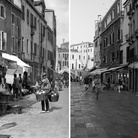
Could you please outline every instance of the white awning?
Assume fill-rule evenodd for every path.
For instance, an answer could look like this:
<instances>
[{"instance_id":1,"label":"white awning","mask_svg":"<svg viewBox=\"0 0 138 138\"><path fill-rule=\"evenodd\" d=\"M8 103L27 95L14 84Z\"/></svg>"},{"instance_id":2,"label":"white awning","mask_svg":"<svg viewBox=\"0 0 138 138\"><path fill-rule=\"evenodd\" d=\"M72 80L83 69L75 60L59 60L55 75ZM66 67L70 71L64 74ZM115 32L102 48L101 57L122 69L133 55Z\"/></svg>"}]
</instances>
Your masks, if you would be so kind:
<instances>
[{"instance_id":1,"label":"white awning","mask_svg":"<svg viewBox=\"0 0 138 138\"><path fill-rule=\"evenodd\" d=\"M5 53L2 53L2 57L8 60L15 61L16 61L18 66L25 67L31 68L30 67L32 66L30 66L24 62L16 56Z\"/></svg>"}]
</instances>

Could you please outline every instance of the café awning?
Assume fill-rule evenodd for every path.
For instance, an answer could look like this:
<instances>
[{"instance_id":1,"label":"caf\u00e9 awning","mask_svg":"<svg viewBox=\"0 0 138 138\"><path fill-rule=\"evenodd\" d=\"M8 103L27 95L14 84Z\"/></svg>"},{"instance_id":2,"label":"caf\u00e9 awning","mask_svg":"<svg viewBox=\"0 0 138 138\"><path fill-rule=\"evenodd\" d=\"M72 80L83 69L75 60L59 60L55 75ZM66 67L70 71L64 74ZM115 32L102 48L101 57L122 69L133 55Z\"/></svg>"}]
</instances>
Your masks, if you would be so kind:
<instances>
[{"instance_id":1,"label":"caf\u00e9 awning","mask_svg":"<svg viewBox=\"0 0 138 138\"><path fill-rule=\"evenodd\" d=\"M18 66L23 67L31 68L31 66L30 66L17 57L18 56L11 55L7 53L2 53L2 57L8 60L15 61L16 61Z\"/></svg>"}]
</instances>

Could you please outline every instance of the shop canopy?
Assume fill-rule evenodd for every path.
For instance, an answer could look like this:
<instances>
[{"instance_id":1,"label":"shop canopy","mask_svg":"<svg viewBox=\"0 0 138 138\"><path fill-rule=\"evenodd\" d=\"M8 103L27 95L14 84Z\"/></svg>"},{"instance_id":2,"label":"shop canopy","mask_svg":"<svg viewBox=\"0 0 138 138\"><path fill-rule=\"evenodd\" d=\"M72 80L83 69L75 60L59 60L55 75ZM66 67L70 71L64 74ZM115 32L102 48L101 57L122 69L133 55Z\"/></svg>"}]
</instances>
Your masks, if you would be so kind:
<instances>
[{"instance_id":1,"label":"shop canopy","mask_svg":"<svg viewBox=\"0 0 138 138\"><path fill-rule=\"evenodd\" d=\"M14 61L18 63L16 64L21 67L25 67L30 68L32 67L30 66L24 62L16 56L5 53L2 53L2 57L8 60Z\"/></svg>"},{"instance_id":2,"label":"shop canopy","mask_svg":"<svg viewBox=\"0 0 138 138\"><path fill-rule=\"evenodd\" d=\"M128 66L128 64L124 64L126 65L121 65L116 67L110 68L102 72L103 73L114 71L116 71L124 68Z\"/></svg>"},{"instance_id":3,"label":"shop canopy","mask_svg":"<svg viewBox=\"0 0 138 138\"><path fill-rule=\"evenodd\" d=\"M91 72L90 71L90 75L102 75L100 74L108 69L106 68L100 68L95 70Z\"/></svg>"}]
</instances>

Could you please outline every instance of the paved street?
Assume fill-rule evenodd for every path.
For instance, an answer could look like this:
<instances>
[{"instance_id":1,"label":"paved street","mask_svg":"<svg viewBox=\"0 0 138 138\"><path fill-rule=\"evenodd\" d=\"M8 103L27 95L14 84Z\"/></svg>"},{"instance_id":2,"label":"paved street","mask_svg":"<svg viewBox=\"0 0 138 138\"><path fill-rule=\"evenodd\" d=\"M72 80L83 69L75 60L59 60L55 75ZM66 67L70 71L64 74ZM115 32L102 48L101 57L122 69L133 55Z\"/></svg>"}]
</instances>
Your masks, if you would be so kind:
<instances>
[{"instance_id":1,"label":"paved street","mask_svg":"<svg viewBox=\"0 0 138 138\"><path fill-rule=\"evenodd\" d=\"M18 104L23 104L24 102L24 108L25 106L27 107L23 109L23 113L21 114L12 114L6 115L0 118L0 138L1 138L1 135L9 135L13 138L69 138L69 92L68 88L64 88L64 90L59 92L60 95L59 100L59 101L54 103L50 103L50 112L48 113L40 113L41 109L41 103L36 101L36 98L34 94L29 95L23 98L25 98L25 99L18 102ZM26 98L26 102L25 104L25 100ZM30 103L30 107L29 105Z\"/></svg>"},{"instance_id":2,"label":"paved street","mask_svg":"<svg viewBox=\"0 0 138 138\"><path fill-rule=\"evenodd\" d=\"M78 82L73 82L71 85L71 138L138 138L138 96L132 93L128 92L123 92L119 93L114 91L105 91L101 92L99 96L99 100L96 100L95 95L93 92L88 91L87 95L84 90L84 86L82 85L80 86Z\"/></svg>"}]
</instances>

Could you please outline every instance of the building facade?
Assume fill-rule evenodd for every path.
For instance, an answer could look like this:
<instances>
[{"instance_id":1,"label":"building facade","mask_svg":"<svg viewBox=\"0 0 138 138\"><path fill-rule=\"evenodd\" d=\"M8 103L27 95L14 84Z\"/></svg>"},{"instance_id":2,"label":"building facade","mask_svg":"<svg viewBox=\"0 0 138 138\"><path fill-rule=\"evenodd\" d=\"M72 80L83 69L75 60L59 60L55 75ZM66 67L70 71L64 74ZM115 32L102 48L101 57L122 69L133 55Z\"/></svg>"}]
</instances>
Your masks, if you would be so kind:
<instances>
[{"instance_id":1,"label":"building facade","mask_svg":"<svg viewBox=\"0 0 138 138\"><path fill-rule=\"evenodd\" d=\"M49 73L48 69L48 67L52 68L54 72L55 67L56 51L56 23L55 14L51 13L54 15L52 16L53 22L51 23L54 27L50 27L47 23L45 16L46 6L44 0L23 0L25 1L17 0L11 0L13 1L5 0L1 0L0 3L0 47L2 52L12 54L31 66L31 69L27 68L23 68L23 71L27 71L32 81L33 84L34 82L36 77L41 77L42 72L46 72ZM50 56L50 62L48 66L47 67L47 63L49 59ZM51 49L52 54L48 54ZM50 72L51 75L53 73L51 72Z\"/></svg>"},{"instance_id":2,"label":"building facade","mask_svg":"<svg viewBox=\"0 0 138 138\"><path fill-rule=\"evenodd\" d=\"M0 2L0 48L1 52L3 52L16 55L18 56L18 53L19 55L21 48L20 50L21 42L21 1L19 1L16 3L17 1L11 2L13 1L3 0L1 1Z\"/></svg>"},{"instance_id":3,"label":"building facade","mask_svg":"<svg viewBox=\"0 0 138 138\"><path fill-rule=\"evenodd\" d=\"M71 51L72 53L72 50L77 50L80 54L80 58L78 60L78 64L77 62L78 66L77 64L78 67L81 62L81 69L85 68L84 67L89 69L93 68L94 64L94 44L90 42L81 42L83 43L75 44L71 45ZM76 54L74 55L71 53L71 55L75 57L75 55L77 54L73 53ZM72 64L71 66L73 66ZM72 58L71 59L72 61Z\"/></svg>"},{"instance_id":4,"label":"building facade","mask_svg":"<svg viewBox=\"0 0 138 138\"><path fill-rule=\"evenodd\" d=\"M58 70L59 74L62 70L65 70L69 72L69 49L65 48L61 48L62 47L58 48ZM64 47L63 45L64 45L64 43L60 45L62 45ZM65 43L65 46L66 46L67 43ZM69 47L69 43L68 42L68 47Z\"/></svg>"},{"instance_id":5,"label":"building facade","mask_svg":"<svg viewBox=\"0 0 138 138\"><path fill-rule=\"evenodd\" d=\"M44 62L46 58L46 28L47 24L44 17L43 9L45 9L45 4L43 3L39 4L39 2L35 2L30 0L26 0L22 2L22 12L23 10L22 17L22 53L22 57L21 55L22 60L29 64L32 68L32 71L30 72L30 76L32 80L35 80L36 77L40 76L40 75L43 71L43 66L45 66L45 62ZM42 11L38 11L36 7L41 7Z\"/></svg>"},{"instance_id":6,"label":"building facade","mask_svg":"<svg viewBox=\"0 0 138 138\"><path fill-rule=\"evenodd\" d=\"M101 62L101 55L100 46L100 42L101 36L100 38L101 30L101 16L98 16L98 18L95 23L95 29L94 44L94 65L96 68L100 68Z\"/></svg>"},{"instance_id":7,"label":"building facade","mask_svg":"<svg viewBox=\"0 0 138 138\"><path fill-rule=\"evenodd\" d=\"M129 34L128 41L129 45L128 50L128 61L130 65L129 66L129 90L131 91L138 92L138 1L136 0L127 0L128 4L128 10L127 14L129 19Z\"/></svg>"}]
</instances>

